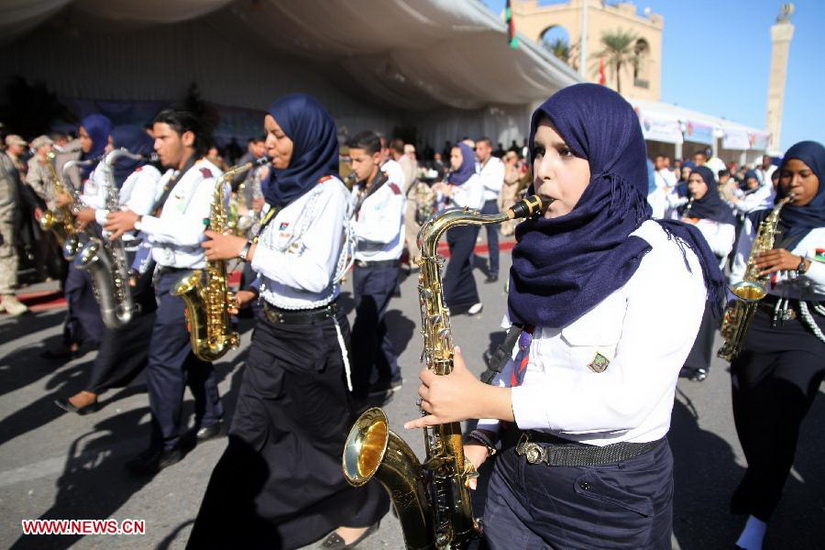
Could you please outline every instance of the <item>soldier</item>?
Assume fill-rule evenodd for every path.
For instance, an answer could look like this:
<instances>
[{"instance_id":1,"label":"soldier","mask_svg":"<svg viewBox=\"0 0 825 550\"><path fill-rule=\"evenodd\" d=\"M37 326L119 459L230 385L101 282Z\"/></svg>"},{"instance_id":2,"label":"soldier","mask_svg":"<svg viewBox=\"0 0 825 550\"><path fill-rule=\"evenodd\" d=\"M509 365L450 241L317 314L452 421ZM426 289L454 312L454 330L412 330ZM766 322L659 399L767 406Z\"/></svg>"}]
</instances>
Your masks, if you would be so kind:
<instances>
[{"instance_id":1,"label":"soldier","mask_svg":"<svg viewBox=\"0 0 825 550\"><path fill-rule=\"evenodd\" d=\"M4 311L12 315L19 315L28 311L28 307L18 301L14 293L17 282L18 256L16 245L20 209L18 188L20 176L12 160L4 151L0 151L0 296L2 300L0 304L0 312Z\"/></svg>"}]
</instances>

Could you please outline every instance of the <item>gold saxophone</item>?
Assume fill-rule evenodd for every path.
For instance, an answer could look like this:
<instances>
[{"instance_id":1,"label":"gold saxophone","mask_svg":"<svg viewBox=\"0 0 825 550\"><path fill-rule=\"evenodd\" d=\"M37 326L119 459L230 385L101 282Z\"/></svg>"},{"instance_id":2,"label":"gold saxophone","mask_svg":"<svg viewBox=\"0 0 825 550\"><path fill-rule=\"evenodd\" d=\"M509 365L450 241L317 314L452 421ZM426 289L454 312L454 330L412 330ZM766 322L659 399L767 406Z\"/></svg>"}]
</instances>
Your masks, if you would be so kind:
<instances>
[{"instance_id":1,"label":"gold saxophone","mask_svg":"<svg viewBox=\"0 0 825 550\"><path fill-rule=\"evenodd\" d=\"M721 334L724 340L722 347L717 351L717 356L731 362L741 350L745 335L749 327L759 301L767 295L768 276L762 276L759 269L755 263L755 259L758 254L773 248L781 210L787 204L794 200L793 194L780 200L766 219L760 223L754 243L749 256L743 280L731 286L731 290L738 299L731 302L724 313Z\"/></svg>"},{"instance_id":2,"label":"gold saxophone","mask_svg":"<svg viewBox=\"0 0 825 550\"><path fill-rule=\"evenodd\" d=\"M74 258L79 247L79 241L74 223L75 219L71 206L76 200L76 193L70 191L58 175L54 164L56 156L54 152L48 152L47 165L49 170L55 195L60 194L65 194L72 198L72 202L63 206L44 212L39 222L42 231L53 231L63 251L64 256L70 260Z\"/></svg>"},{"instance_id":3,"label":"gold saxophone","mask_svg":"<svg viewBox=\"0 0 825 550\"><path fill-rule=\"evenodd\" d=\"M375 476L390 495L403 530L406 547L410 549L463 549L482 532L480 523L473 515L467 482L474 474L474 469L464 458L461 426L458 421L425 429L425 461L421 463L404 440L390 430L386 414L379 408L370 408L361 415L350 430L344 449L342 462L345 477L352 486L362 486ZM511 219L528 217L543 210L542 199L532 195L520 201L505 212L484 216L469 208L448 210L430 219L422 228L418 236L421 249L419 288L424 346L423 358L427 367L438 375L448 375L453 369L453 348L448 309L445 305L441 280L444 258L437 253L438 242L444 232L455 226L497 224Z\"/></svg>"},{"instance_id":4,"label":"gold saxophone","mask_svg":"<svg viewBox=\"0 0 825 550\"><path fill-rule=\"evenodd\" d=\"M181 279L172 290L172 295L179 296L184 300L185 310L191 345L196 356L205 361L216 361L230 350L239 346L240 341L238 332L233 330L230 309L235 307L234 296L228 287L226 264L224 260L207 261L206 270L195 270L192 274ZM245 172L255 166L269 162L269 158L264 156L254 162L250 162L230 168L219 177L215 185L208 228L218 233L224 233L230 228L225 189L233 177Z\"/></svg>"}]
</instances>

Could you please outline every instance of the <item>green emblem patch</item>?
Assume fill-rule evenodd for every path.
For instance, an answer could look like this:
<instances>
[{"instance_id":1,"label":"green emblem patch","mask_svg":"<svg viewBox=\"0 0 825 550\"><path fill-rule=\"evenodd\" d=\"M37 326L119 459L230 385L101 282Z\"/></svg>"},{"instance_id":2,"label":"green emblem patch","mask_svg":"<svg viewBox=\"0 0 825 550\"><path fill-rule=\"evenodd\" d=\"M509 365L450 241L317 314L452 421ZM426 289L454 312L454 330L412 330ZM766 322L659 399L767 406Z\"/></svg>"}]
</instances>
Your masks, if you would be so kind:
<instances>
[{"instance_id":1,"label":"green emblem patch","mask_svg":"<svg viewBox=\"0 0 825 550\"><path fill-rule=\"evenodd\" d=\"M600 353L596 353L594 359L588 366L591 370L597 373L601 373L605 371L610 363L609 359Z\"/></svg>"}]
</instances>

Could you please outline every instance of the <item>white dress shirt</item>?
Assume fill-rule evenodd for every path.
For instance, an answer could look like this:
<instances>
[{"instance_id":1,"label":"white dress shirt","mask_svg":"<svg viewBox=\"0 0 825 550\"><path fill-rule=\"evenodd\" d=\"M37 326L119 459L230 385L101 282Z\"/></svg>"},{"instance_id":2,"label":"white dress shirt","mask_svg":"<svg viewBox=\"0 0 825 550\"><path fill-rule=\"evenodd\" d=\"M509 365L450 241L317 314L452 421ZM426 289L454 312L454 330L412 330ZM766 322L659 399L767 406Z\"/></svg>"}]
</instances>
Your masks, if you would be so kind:
<instances>
[{"instance_id":1,"label":"white dress shirt","mask_svg":"<svg viewBox=\"0 0 825 550\"><path fill-rule=\"evenodd\" d=\"M678 374L694 342L705 307L706 289L698 257L683 244L670 238L657 222L647 221L632 234L647 241L652 247L628 282L578 319L563 328L535 327L523 385L512 388L512 406L516 423L520 429L540 430L570 440L601 446L617 442L650 442L664 437L669 428ZM493 383L507 386L513 366L511 360ZM589 367L599 353L609 362L601 373ZM495 421L481 420L479 428L497 429Z\"/></svg>"},{"instance_id":2,"label":"white dress shirt","mask_svg":"<svg viewBox=\"0 0 825 550\"><path fill-rule=\"evenodd\" d=\"M403 251L404 239L404 218L406 206L406 199L399 181L388 176L388 180L376 191L363 201L354 221L354 230L357 241L355 255L355 260L368 261L382 261L399 259ZM356 186L353 191L353 196L357 198L362 186Z\"/></svg>"},{"instance_id":3,"label":"white dress shirt","mask_svg":"<svg viewBox=\"0 0 825 550\"><path fill-rule=\"evenodd\" d=\"M760 187L744 196L740 201L733 203L733 207L739 212L746 214L757 210L768 209L772 209L775 201L775 190L770 180L767 185L760 185Z\"/></svg>"},{"instance_id":4,"label":"white dress shirt","mask_svg":"<svg viewBox=\"0 0 825 550\"><path fill-rule=\"evenodd\" d=\"M408 183L404 171L400 163L392 159L388 159L385 163L381 165L380 169L389 177L391 181L401 182L401 190L407 189Z\"/></svg>"},{"instance_id":5,"label":"white dress shirt","mask_svg":"<svg viewBox=\"0 0 825 550\"><path fill-rule=\"evenodd\" d=\"M96 166L92 171L82 187L82 191L80 198L82 204L95 210L105 208L106 196L106 191L105 171L100 166Z\"/></svg>"},{"instance_id":6,"label":"white dress shirt","mask_svg":"<svg viewBox=\"0 0 825 550\"><path fill-rule=\"evenodd\" d=\"M796 255L807 257L810 261L809 269L802 275L794 271L781 271L770 275L768 293L785 298L820 301L825 300L825 228L815 228L808 233L790 252ZM730 280L731 284L742 281L756 234L756 230L750 219L746 219L742 228L738 245L731 271ZM778 239L774 246L780 246Z\"/></svg>"},{"instance_id":7,"label":"white dress shirt","mask_svg":"<svg viewBox=\"0 0 825 550\"><path fill-rule=\"evenodd\" d=\"M350 193L339 179L333 177L321 183L279 211L266 226L260 237L250 266L261 276L260 296L270 304L278 308L295 310L317 308L333 301L340 294L340 282L335 280L344 242L346 225L349 221L351 208Z\"/></svg>"},{"instance_id":8,"label":"white dress shirt","mask_svg":"<svg viewBox=\"0 0 825 550\"><path fill-rule=\"evenodd\" d=\"M158 185L162 176L160 172L155 166L147 164L139 167L128 176L121 187L119 194L119 203L124 210L130 210L135 213L142 216L148 215L151 211L155 201L162 193L162 186ZM105 224L109 211L105 207L95 210L96 220L101 226Z\"/></svg>"},{"instance_id":9,"label":"white dress shirt","mask_svg":"<svg viewBox=\"0 0 825 550\"><path fill-rule=\"evenodd\" d=\"M483 202L491 200L498 200L499 195L504 181L505 171L505 166L501 159L491 156L484 165L480 166L479 174L483 187Z\"/></svg>"},{"instance_id":10,"label":"white dress shirt","mask_svg":"<svg viewBox=\"0 0 825 550\"><path fill-rule=\"evenodd\" d=\"M484 189L482 181L478 174L473 174L467 181L460 185L450 185L452 193L451 197L452 205L460 207L468 207L472 209L481 209L484 202L483 195Z\"/></svg>"},{"instance_id":11,"label":"white dress shirt","mask_svg":"<svg viewBox=\"0 0 825 550\"><path fill-rule=\"evenodd\" d=\"M160 217L145 215L141 221L140 230L147 234L152 247L152 256L159 266L189 269L200 269L206 266L203 250L200 245L204 238L205 221L210 218L216 182L222 174L221 170L205 158L201 158L185 173L179 177L165 202ZM162 195L163 188L176 171L170 169L158 180L156 188L158 195Z\"/></svg>"},{"instance_id":12,"label":"white dress shirt","mask_svg":"<svg viewBox=\"0 0 825 550\"><path fill-rule=\"evenodd\" d=\"M695 225L705 239L714 255L720 258L720 269L723 268L728 256L732 250L736 235L735 225L727 223L722 223L708 219L701 218L697 221Z\"/></svg>"}]
</instances>

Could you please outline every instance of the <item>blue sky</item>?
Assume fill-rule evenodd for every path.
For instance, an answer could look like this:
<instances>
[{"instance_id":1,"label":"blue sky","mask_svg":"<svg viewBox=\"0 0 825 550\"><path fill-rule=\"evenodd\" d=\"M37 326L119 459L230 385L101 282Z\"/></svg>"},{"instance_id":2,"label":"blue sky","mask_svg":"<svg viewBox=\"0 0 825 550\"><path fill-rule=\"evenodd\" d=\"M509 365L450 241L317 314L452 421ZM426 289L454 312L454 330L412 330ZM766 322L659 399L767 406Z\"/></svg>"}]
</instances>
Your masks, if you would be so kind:
<instances>
[{"instance_id":1,"label":"blue sky","mask_svg":"<svg viewBox=\"0 0 825 550\"><path fill-rule=\"evenodd\" d=\"M640 13L646 6L664 17L662 87L661 100L758 128L765 128L767 96L771 52L770 27L774 22L783 2L778 0L636 0L635 4ZM786 149L795 142L810 139L825 143L825 0L800 0L795 2L795 12L791 20L796 30L791 45L781 135L781 147ZM482 0L494 13L499 14L505 5L505 0ZM559 3L551 0L538 0L541 5Z\"/></svg>"}]
</instances>

